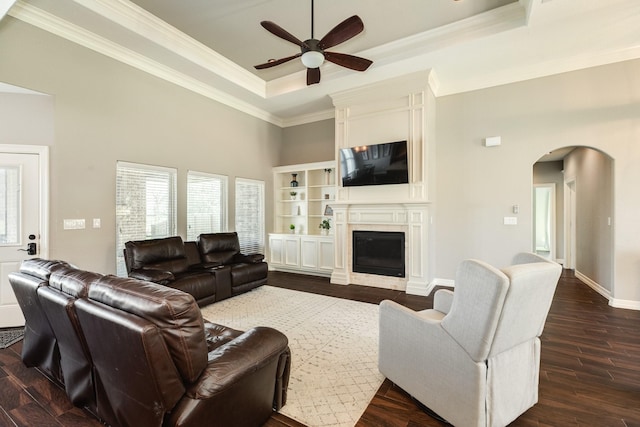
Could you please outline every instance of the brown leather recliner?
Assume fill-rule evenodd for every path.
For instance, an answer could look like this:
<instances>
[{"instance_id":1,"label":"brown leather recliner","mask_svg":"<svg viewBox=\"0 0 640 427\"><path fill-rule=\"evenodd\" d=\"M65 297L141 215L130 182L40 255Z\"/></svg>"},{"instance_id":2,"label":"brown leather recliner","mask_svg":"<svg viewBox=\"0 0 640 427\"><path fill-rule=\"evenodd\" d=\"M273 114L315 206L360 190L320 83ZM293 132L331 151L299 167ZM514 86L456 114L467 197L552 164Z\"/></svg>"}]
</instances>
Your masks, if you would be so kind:
<instances>
[{"instance_id":1,"label":"brown leather recliner","mask_svg":"<svg viewBox=\"0 0 640 427\"><path fill-rule=\"evenodd\" d=\"M192 295L201 306L216 302L216 276L203 269L192 269L187 254L183 240L180 236L166 238L126 242L124 253L127 270L129 277L145 280L179 289Z\"/></svg>"},{"instance_id":2,"label":"brown leather recliner","mask_svg":"<svg viewBox=\"0 0 640 427\"><path fill-rule=\"evenodd\" d=\"M25 330L22 351L22 359L24 364L29 367L36 367L58 383L64 382L60 365L60 354L56 336L51 328L49 321L42 308L37 294L38 288L48 285L49 278L53 271L62 267L69 267L66 262L33 258L22 262L19 271L10 273L8 277L18 303L25 318Z\"/></svg>"},{"instance_id":3,"label":"brown leather recliner","mask_svg":"<svg viewBox=\"0 0 640 427\"><path fill-rule=\"evenodd\" d=\"M101 278L100 274L76 269L71 267L62 267L55 270L49 278L49 286L38 287L38 295L42 308L46 314L52 329L56 336L61 357L60 363L64 380L65 390L69 398L74 405L88 408L91 412L96 413L96 401L91 358L75 309L75 303L78 298L86 298L88 294L88 289L91 284Z\"/></svg>"},{"instance_id":4,"label":"brown leather recliner","mask_svg":"<svg viewBox=\"0 0 640 427\"><path fill-rule=\"evenodd\" d=\"M272 328L255 328L243 333L218 325L204 324L200 311L192 296L169 287L133 279L105 276L90 285L88 299L78 299L74 304L94 363L99 418L115 426L260 426L268 419L272 411L285 403L289 375L290 359L287 337Z\"/></svg>"},{"instance_id":5,"label":"brown leather recliner","mask_svg":"<svg viewBox=\"0 0 640 427\"><path fill-rule=\"evenodd\" d=\"M230 267L230 295L234 296L253 289L266 283L268 274L268 266L264 259L264 255L260 254L253 254L245 255L240 252L240 246L238 236L236 232L230 232L226 233L218 233L200 234L197 239L197 243L201 260L204 266L209 266Z\"/></svg>"}]
</instances>

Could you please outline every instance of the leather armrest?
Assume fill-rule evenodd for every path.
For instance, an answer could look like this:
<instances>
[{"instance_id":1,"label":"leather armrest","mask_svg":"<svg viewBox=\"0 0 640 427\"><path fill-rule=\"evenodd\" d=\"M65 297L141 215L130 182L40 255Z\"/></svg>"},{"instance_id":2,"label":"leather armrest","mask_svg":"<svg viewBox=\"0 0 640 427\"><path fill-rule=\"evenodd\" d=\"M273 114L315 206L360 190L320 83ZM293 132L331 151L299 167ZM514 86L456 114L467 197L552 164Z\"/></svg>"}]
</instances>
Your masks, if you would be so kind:
<instances>
[{"instance_id":1,"label":"leather armrest","mask_svg":"<svg viewBox=\"0 0 640 427\"><path fill-rule=\"evenodd\" d=\"M152 282L159 284L165 285L175 280L175 276L171 272L167 271L150 269L138 269L130 272L129 277Z\"/></svg>"},{"instance_id":2,"label":"leather armrest","mask_svg":"<svg viewBox=\"0 0 640 427\"><path fill-rule=\"evenodd\" d=\"M187 391L187 395L192 398L205 399L212 397L231 387L244 377L252 374L264 366L275 360L279 360L281 354L288 349L288 341L285 335L274 329L266 327L256 327L244 333L238 337L208 353L208 364L196 383L192 384Z\"/></svg>"},{"instance_id":3,"label":"leather armrest","mask_svg":"<svg viewBox=\"0 0 640 427\"><path fill-rule=\"evenodd\" d=\"M207 263L202 263L193 265L189 267L190 270L199 271L204 271L214 269L223 266L223 264L219 262L209 262Z\"/></svg>"},{"instance_id":4,"label":"leather armrest","mask_svg":"<svg viewBox=\"0 0 640 427\"><path fill-rule=\"evenodd\" d=\"M204 326L205 328L205 335L207 343L208 352L211 352L221 346L243 334L244 332L240 331L224 326L212 323L205 320Z\"/></svg>"},{"instance_id":5,"label":"leather armrest","mask_svg":"<svg viewBox=\"0 0 640 427\"><path fill-rule=\"evenodd\" d=\"M264 255L259 253L244 255L246 254L244 254L239 253L234 256L233 261L235 263L247 263L256 264L262 262L264 259Z\"/></svg>"}]
</instances>

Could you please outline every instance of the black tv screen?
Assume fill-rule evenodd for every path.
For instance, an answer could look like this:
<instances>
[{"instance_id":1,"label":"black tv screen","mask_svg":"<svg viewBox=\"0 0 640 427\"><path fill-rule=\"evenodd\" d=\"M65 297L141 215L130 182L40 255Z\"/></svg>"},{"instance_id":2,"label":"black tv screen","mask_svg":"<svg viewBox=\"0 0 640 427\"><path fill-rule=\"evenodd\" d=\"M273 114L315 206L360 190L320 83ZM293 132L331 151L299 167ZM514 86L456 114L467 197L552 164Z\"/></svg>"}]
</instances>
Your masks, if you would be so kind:
<instances>
[{"instance_id":1,"label":"black tv screen","mask_svg":"<svg viewBox=\"0 0 640 427\"><path fill-rule=\"evenodd\" d=\"M340 150L340 162L342 183L343 187L394 184L403 184L408 183L408 169L407 140L373 145L344 148Z\"/></svg>"}]
</instances>

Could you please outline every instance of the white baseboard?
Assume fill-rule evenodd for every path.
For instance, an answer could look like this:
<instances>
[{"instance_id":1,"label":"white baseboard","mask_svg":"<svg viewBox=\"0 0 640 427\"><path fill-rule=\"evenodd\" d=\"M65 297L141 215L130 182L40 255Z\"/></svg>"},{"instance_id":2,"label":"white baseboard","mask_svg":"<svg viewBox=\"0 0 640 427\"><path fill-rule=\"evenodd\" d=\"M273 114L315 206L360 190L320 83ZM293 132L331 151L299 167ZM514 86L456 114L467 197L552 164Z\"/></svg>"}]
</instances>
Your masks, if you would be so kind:
<instances>
[{"instance_id":1,"label":"white baseboard","mask_svg":"<svg viewBox=\"0 0 640 427\"><path fill-rule=\"evenodd\" d=\"M425 291L427 293L422 293L419 295L428 296L429 296L433 290L436 286L451 287L451 288L455 287L455 283L454 280L448 279L434 278L429 284ZM409 289L407 289L407 293L409 293Z\"/></svg>"},{"instance_id":2,"label":"white baseboard","mask_svg":"<svg viewBox=\"0 0 640 427\"><path fill-rule=\"evenodd\" d=\"M613 298L612 297L609 301L609 305L615 308L618 308L634 310L640 310L640 301L629 300L625 300Z\"/></svg>"},{"instance_id":3,"label":"white baseboard","mask_svg":"<svg viewBox=\"0 0 640 427\"><path fill-rule=\"evenodd\" d=\"M451 279L434 278L431 284L433 287L437 286L450 287L454 288L455 286L455 280Z\"/></svg>"},{"instance_id":4,"label":"white baseboard","mask_svg":"<svg viewBox=\"0 0 640 427\"><path fill-rule=\"evenodd\" d=\"M577 270L575 270L575 275L576 277L609 301L611 300L611 295L610 291L606 289L585 275L581 273Z\"/></svg>"},{"instance_id":5,"label":"white baseboard","mask_svg":"<svg viewBox=\"0 0 640 427\"><path fill-rule=\"evenodd\" d=\"M613 307L617 308L635 310L640 310L640 301L628 300L616 299L611 296L611 292L607 290L583 274L576 270L575 272L575 276L597 292L608 300L608 304Z\"/></svg>"}]
</instances>

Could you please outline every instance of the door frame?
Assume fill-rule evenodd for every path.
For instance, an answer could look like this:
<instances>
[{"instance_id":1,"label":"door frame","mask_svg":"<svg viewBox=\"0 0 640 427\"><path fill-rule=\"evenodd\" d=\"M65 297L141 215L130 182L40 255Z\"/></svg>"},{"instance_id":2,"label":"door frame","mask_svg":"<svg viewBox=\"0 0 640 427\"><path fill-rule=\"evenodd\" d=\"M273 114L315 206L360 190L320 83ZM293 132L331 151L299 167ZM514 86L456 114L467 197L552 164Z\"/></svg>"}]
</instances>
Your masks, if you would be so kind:
<instances>
[{"instance_id":1,"label":"door frame","mask_svg":"<svg viewBox=\"0 0 640 427\"><path fill-rule=\"evenodd\" d=\"M565 251L565 263L564 268L575 270L577 265L576 252L576 240L577 236L576 229L576 222L577 218L576 207L577 183L575 177L569 177L564 180L564 211L565 231L564 235L565 239L565 243L564 247Z\"/></svg>"},{"instance_id":2,"label":"door frame","mask_svg":"<svg viewBox=\"0 0 640 427\"><path fill-rule=\"evenodd\" d=\"M537 228L536 225L537 202L536 195L536 188L548 188L550 191L550 219L551 225L550 236L550 259L557 262L556 234L557 226L556 209L557 211L556 202L556 184L552 182L550 183L541 183L533 185L533 217L533 252L537 254L536 241Z\"/></svg>"},{"instance_id":3,"label":"door frame","mask_svg":"<svg viewBox=\"0 0 640 427\"><path fill-rule=\"evenodd\" d=\"M0 152L15 154L27 154L38 155L39 183L39 203L40 207L39 220L39 243L40 245L38 253L39 257L47 259L49 255L49 146L6 144L0 144Z\"/></svg>"}]
</instances>

